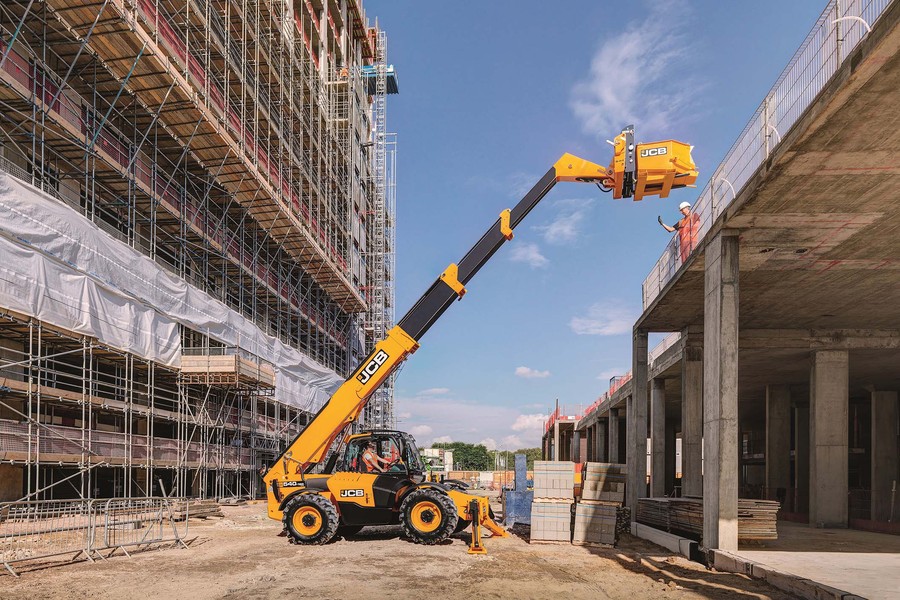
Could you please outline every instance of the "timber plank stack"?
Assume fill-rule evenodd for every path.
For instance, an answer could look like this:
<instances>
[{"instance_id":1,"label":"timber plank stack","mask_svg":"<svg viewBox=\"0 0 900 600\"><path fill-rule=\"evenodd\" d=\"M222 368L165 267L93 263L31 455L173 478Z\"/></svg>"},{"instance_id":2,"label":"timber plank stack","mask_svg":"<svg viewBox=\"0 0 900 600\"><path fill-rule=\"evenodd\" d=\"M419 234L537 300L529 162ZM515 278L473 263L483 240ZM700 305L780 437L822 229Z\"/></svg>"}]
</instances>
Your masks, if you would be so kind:
<instances>
[{"instance_id":1,"label":"timber plank stack","mask_svg":"<svg viewBox=\"0 0 900 600\"><path fill-rule=\"evenodd\" d=\"M564 461L534 461L534 498L531 510L531 527L530 542L570 542L572 534L572 505L574 501L574 466L572 462Z\"/></svg>"},{"instance_id":2,"label":"timber plank stack","mask_svg":"<svg viewBox=\"0 0 900 600\"><path fill-rule=\"evenodd\" d=\"M697 539L701 539L703 528L703 513L702 498L690 497L688 498L642 498L638 500L637 515L637 522L665 531ZM781 504L776 501L749 499L738 499L738 541L763 540L777 540L777 513Z\"/></svg>"},{"instance_id":3,"label":"timber plank stack","mask_svg":"<svg viewBox=\"0 0 900 600\"><path fill-rule=\"evenodd\" d=\"M173 518L177 521L185 520L185 518L198 518L205 519L209 517L224 517L220 506L216 500L197 500L187 500L187 506L183 503L179 504L177 501L173 501Z\"/></svg>"}]
</instances>

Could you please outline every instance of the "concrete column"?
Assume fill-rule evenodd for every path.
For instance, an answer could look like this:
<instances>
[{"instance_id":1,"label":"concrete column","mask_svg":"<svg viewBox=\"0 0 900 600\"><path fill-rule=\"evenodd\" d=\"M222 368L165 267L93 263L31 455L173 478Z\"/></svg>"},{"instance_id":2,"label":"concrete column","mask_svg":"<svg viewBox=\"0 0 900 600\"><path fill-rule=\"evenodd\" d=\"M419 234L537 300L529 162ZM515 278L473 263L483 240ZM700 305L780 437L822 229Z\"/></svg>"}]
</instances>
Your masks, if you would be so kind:
<instances>
[{"instance_id":1,"label":"concrete column","mask_svg":"<svg viewBox=\"0 0 900 600\"><path fill-rule=\"evenodd\" d=\"M674 423L668 422L665 431L666 448L665 455L665 491L667 494L673 491L676 485L676 428Z\"/></svg>"},{"instance_id":2,"label":"concrete column","mask_svg":"<svg viewBox=\"0 0 900 600\"><path fill-rule=\"evenodd\" d=\"M796 490L794 511L803 514L809 514L810 450L809 415L809 407L807 402L796 404L795 411L795 449L794 486Z\"/></svg>"},{"instance_id":3,"label":"concrete column","mask_svg":"<svg viewBox=\"0 0 900 600\"><path fill-rule=\"evenodd\" d=\"M610 411L610 415L608 423L608 463L621 463L619 453L619 433L620 429L619 420L619 409L613 407Z\"/></svg>"},{"instance_id":4,"label":"concrete column","mask_svg":"<svg viewBox=\"0 0 900 600\"><path fill-rule=\"evenodd\" d=\"M647 495L646 477L647 471L647 416L648 394L648 335L646 331L638 330L633 333L632 388L631 402L626 424L629 441L626 453L627 474L626 489L626 503L632 510L632 521L637 517L637 499Z\"/></svg>"},{"instance_id":5,"label":"concrete column","mask_svg":"<svg viewBox=\"0 0 900 600\"><path fill-rule=\"evenodd\" d=\"M682 446L681 450L682 462L682 496L702 496L702 452L703 418L703 349L701 344L691 344L689 338L689 343L685 346L682 364Z\"/></svg>"},{"instance_id":6,"label":"concrete column","mask_svg":"<svg viewBox=\"0 0 900 600\"><path fill-rule=\"evenodd\" d=\"M650 406L651 481L650 486L650 497L664 497L666 490L665 477L666 454L671 450L666 443L665 394L665 380L660 378L652 379Z\"/></svg>"},{"instance_id":7,"label":"concrete column","mask_svg":"<svg viewBox=\"0 0 900 600\"><path fill-rule=\"evenodd\" d=\"M598 462L608 462L607 457L607 446L608 442L607 440L606 423L602 421L598 421L597 426L597 430L595 439L596 455L595 453Z\"/></svg>"},{"instance_id":8,"label":"concrete column","mask_svg":"<svg viewBox=\"0 0 900 600\"><path fill-rule=\"evenodd\" d=\"M766 389L766 442L765 453L766 485L769 499L778 499L778 489L782 488L785 494L790 486L790 447L791 425L791 394L789 385L769 385Z\"/></svg>"},{"instance_id":9,"label":"concrete column","mask_svg":"<svg viewBox=\"0 0 900 600\"><path fill-rule=\"evenodd\" d=\"M892 487L900 484L900 447L898 447L898 415L900 415L900 404L898 404L898 392L873 392L871 398L872 453L871 476L871 520L887 522L891 515ZM894 520L900 515L900 507L894 506Z\"/></svg>"},{"instance_id":10,"label":"concrete column","mask_svg":"<svg viewBox=\"0 0 900 600\"><path fill-rule=\"evenodd\" d=\"M573 439L573 462L584 462L588 460L588 443L587 432L579 432L575 431Z\"/></svg>"},{"instance_id":11,"label":"concrete column","mask_svg":"<svg viewBox=\"0 0 900 600\"><path fill-rule=\"evenodd\" d=\"M554 429L553 438L552 457L549 459L552 461L557 461L561 460L560 456L561 454L560 450L561 448L560 429L559 422L558 420L553 424Z\"/></svg>"},{"instance_id":12,"label":"concrete column","mask_svg":"<svg viewBox=\"0 0 900 600\"><path fill-rule=\"evenodd\" d=\"M704 445L703 505L704 513L703 540L705 548L737 551L738 447L738 375L739 239L736 232L723 231L713 237L707 245L705 266L703 434Z\"/></svg>"},{"instance_id":13,"label":"concrete column","mask_svg":"<svg viewBox=\"0 0 900 600\"><path fill-rule=\"evenodd\" d=\"M810 493L809 524L819 527L846 527L848 520L848 424L849 402L849 352L845 350L818 350L813 353L810 383Z\"/></svg>"}]
</instances>

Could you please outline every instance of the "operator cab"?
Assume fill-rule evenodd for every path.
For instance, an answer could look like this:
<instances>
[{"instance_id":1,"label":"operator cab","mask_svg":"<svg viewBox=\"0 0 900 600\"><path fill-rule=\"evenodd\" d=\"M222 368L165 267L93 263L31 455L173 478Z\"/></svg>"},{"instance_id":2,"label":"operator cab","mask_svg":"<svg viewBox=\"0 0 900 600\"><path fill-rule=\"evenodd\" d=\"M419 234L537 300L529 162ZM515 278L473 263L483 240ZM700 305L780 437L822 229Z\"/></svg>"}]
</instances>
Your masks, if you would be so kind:
<instances>
[{"instance_id":1,"label":"operator cab","mask_svg":"<svg viewBox=\"0 0 900 600\"><path fill-rule=\"evenodd\" d=\"M388 461L384 468L383 474L394 475L409 479L417 483L424 481L425 467L413 437L405 432L389 430L377 430L349 436L345 443L343 452L337 464L336 471L363 473L371 472L363 459L363 455L370 443L374 443L376 453L381 459Z\"/></svg>"}]
</instances>

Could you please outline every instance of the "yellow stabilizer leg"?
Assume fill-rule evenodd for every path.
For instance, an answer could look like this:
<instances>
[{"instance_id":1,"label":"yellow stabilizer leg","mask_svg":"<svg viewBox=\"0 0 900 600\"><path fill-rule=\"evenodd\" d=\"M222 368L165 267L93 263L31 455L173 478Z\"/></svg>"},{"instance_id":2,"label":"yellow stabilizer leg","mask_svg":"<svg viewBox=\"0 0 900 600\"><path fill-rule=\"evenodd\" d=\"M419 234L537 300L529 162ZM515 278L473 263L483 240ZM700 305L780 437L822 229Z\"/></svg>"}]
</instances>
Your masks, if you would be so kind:
<instances>
[{"instance_id":1,"label":"yellow stabilizer leg","mask_svg":"<svg viewBox=\"0 0 900 600\"><path fill-rule=\"evenodd\" d=\"M489 499L483 497L479 499L480 512L478 522L479 520L480 525L486 528L496 537L508 537L509 535L507 531L493 520L490 515L489 503Z\"/></svg>"},{"instance_id":2,"label":"yellow stabilizer leg","mask_svg":"<svg viewBox=\"0 0 900 600\"><path fill-rule=\"evenodd\" d=\"M480 523L483 517L481 506L477 499L473 499L469 505L469 514L472 515L471 532L471 540L467 554L477 554L482 555L487 553L486 549L481 542L481 532Z\"/></svg>"}]
</instances>

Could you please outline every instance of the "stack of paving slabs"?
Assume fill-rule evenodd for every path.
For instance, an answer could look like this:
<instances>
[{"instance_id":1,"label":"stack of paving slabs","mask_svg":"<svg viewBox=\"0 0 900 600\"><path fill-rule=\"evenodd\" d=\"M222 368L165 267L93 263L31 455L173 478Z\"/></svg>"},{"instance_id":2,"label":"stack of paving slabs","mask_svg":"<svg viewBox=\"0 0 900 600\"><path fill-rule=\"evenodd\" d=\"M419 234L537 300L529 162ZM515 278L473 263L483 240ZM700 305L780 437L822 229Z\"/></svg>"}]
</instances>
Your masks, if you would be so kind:
<instances>
[{"instance_id":1,"label":"stack of paving slabs","mask_svg":"<svg viewBox=\"0 0 900 600\"><path fill-rule=\"evenodd\" d=\"M618 507L611 503L606 504L579 502L576 506L572 543L579 545L596 545L613 546L617 539L617 517Z\"/></svg>"},{"instance_id":2,"label":"stack of paving slabs","mask_svg":"<svg viewBox=\"0 0 900 600\"><path fill-rule=\"evenodd\" d=\"M624 502L625 496L626 466L622 464L590 462L585 463L581 497L583 501L592 501L611 502L620 504Z\"/></svg>"},{"instance_id":3,"label":"stack of paving slabs","mask_svg":"<svg viewBox=\"0 0 900 600\"><path fill-rule=\"evenodd\" d=\"M582 491L581 497L576 509L573 539L573 544L613 546L617 542L618 534L623 530L622 523L628 516L621 507L624 501L626 472L624 464L589 462L584 465Z\"/></svg>"},{"instance_id":4,"label":"stack of paving slabs","mask_svg":"<svg viewBox=\"0 0 900 600\"><path fill-rule=\"evenodd\" d=\"M530 541L535 542L562 542L567 543L571 542L572 520L572 505L574 501L574 463L566 461L534 461L534 498L531 509L531 530Z\"/></svg>"}]
</instances>

